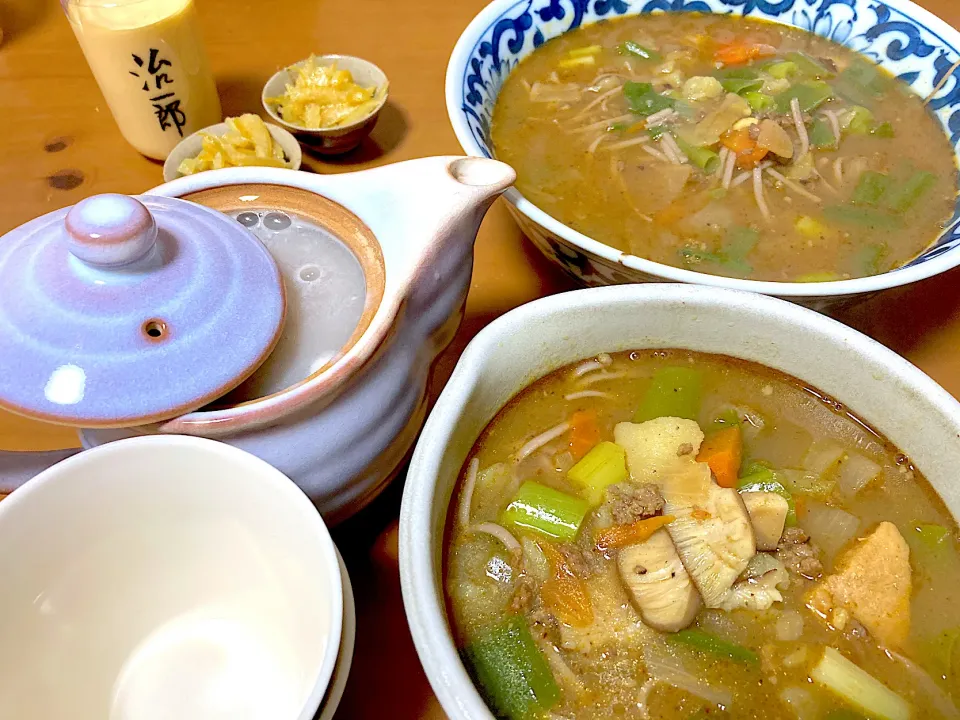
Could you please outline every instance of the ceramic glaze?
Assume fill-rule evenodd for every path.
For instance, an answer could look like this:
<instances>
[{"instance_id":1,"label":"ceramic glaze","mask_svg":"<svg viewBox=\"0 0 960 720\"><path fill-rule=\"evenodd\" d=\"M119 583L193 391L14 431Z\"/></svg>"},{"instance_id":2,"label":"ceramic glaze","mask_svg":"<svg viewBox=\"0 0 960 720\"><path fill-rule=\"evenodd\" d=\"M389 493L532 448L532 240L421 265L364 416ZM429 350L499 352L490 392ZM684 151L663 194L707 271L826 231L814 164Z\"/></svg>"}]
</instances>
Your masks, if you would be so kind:
<instances>
[{"instance_id":1,"label":"ceramic glaze","mask_svg":"<svg viewBox=\"0 0 960 720\"><path fill-rule=\"evenodd\" d=\"M278 268L262 244L239 225L209 210L180 200L107 195L88 198L72 208L53 212L3 236L0 246L0 407L56 423L112 427L156 422L199 407L237 386L257 368L275 345L284 322L284 296Z\"/></svg>"},{"instance_id":2,"label":"ceramic glaze","mask_svg":"<svg viewBox=\"0 0 960 720\"><path fill-rule=\"evenodd\" d=\"M311 498L330 523L356 512L376 496L397 473L413 445L425 415L428 385L434 360L452 340L461 320L472 271L472 250L478 229L489 205L516 177L504 163L478 158L433 157L358 172L328 176L268 168L235 168L205 172L179 179L151 191L151 196L178 196L222 210L222 219L242 231L241 213L256 213L267 242L302 282L314 284L314 269L301 263L319 255L318 269L337 261L340 275L293 301L318 314L302 317L311 333L315 324L329 331L325 339L310 337L311 345L293 335L291 358L306 358L306 363L286 365L294 378L320 363L355 323L349 338L315 373L272 394L237 403L229 397L203 409L145 428L97 429L88 427L79 433L85 448L144 433L196 435L220 439L262 458L295 481ZM0 453L0 490L11 489L61 454ZM313 226L293 243L284 243L285 233L307 217ZM363 296L354 268L335 243L346 246L362 268ZM287 228L282 218L267 219L279 209L292 221ZM278 363L264 371L268 374L285 365L282 347ZM182 366L178 374L188 377L195 368ZM254 313L257 305L247 300L247 312ZM336 321L323 319L337 309ZM356 308L362 304L360 319L355 321ZM329 293L342 295L336 304Z\"/></svg>"},{"instance_id":3,"label":"ceramic glaze","mask_svg":"<svg viewBox=\"0 0 960 720\"><path fill-rule=\"evenodd\" d=\"M960 69L955 64L960 58L960 32L908 0L888 0L882 4L868 0L703 0L494 0L473 19L458 41L448 64L445 89L448 114L462 148L470 155L491 157L490 124L496 99L507 75L526 57L545 42L577 27L625 16L656 12L694 12L744 15L797 27L844 45L891 72L923 98L932 93L929 105L960 158ZM537 248L577 280L591 286L643 282L675 281L759 292L791 299L812 307L825 308L938 274L960 264L960 203L934 243L923 254L905 266L880 275L849 280L811 283L768 282L721 277L668 266L629 254L585 236L546 214L513 188L505 194L512 215Z\"/></svg>"}]
</instances>

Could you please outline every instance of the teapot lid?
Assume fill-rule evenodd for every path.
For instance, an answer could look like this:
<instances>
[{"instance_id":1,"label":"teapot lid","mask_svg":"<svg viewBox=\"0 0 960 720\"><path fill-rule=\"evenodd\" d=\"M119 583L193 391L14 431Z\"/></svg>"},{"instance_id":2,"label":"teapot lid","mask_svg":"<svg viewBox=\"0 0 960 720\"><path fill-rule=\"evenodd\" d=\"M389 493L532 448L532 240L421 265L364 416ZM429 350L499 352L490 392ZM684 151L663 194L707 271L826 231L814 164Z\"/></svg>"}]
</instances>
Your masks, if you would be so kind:
<instances>
[{"instance_id":1,"label":"teapot lid","mask_svg":"<svg viewBox=\"0 0 960 720\"><path fill-rule=\"evenodd\" d=\"M217 212L183 200L163 197L103 194L35 219L0 238L0 408L52 422L87 427L122 427L162 421L196 409L237 387L267 358L281 335L286 301L279 269L263 244L239 223Z\"/></svg>"}]
</instances>

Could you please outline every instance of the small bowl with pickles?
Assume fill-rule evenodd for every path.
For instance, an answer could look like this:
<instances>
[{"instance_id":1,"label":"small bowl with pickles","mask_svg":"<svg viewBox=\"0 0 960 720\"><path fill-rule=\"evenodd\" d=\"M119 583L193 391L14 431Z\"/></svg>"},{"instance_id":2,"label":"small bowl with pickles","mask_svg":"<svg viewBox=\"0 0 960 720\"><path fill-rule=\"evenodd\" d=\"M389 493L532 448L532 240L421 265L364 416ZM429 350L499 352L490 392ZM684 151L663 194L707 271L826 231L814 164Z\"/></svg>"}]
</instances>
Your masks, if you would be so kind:
<instances>
[{"instance_id":1,"label":"small bowl with pickles","mask_svg":"<svg viewBox=\"0 0 960 720\"><path fill-rule=\"evenodd\" d=\"M343 154L355 149L372 130L387 99L389 83L383 70L368 61L348 55L328 54L308 58L282 69L270 78L262 91L262 104L271 119L287 129L312 151L327 155Z\"/></svg>"},{"instance_id":2,"label":"small bowl with pickles","mask_svg":"<svg viewBox=\"0 0 960 720\"><path fill-rule=\"evenodd\" d=\"M284 128L263 121L258 115L245 114L238 117L229 117L223 122L203 129L187 137L176 146L167 158L163 167L164 182L169 182L183 176L209 170L231 167L272 167L299 170L302 160L302 152L296 138Z\"/></svg>"}]
</instances>

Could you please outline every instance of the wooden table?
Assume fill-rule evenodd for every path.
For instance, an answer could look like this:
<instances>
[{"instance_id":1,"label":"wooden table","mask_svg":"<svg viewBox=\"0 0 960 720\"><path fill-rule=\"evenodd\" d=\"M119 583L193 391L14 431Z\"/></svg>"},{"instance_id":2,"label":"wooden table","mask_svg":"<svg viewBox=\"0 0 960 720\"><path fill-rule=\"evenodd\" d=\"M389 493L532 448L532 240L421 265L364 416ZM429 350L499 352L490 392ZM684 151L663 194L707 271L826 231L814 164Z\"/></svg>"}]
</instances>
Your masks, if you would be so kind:
<instances>
[{"instance_id":1,"label":"wooden table","mask_svg":"<svg viewBox=\"0 0 960 720\"><path fill-rule=\"evenodd\" d=\"M486 0L212 0L197 0L225 114L260 111L259 92L269 76L281 66L316 52L342 52L367 58L382 67L391 80L391 100L370 140L350 156L327 162L304 158L309 170L336 173L427 155L461 153L446 116L443 83L448 56L458 35ZM162 182L160 165L144 158L122 140L56 0L5 0L0 10L0 168L0 235L28 220L98 192L139 193ZM443 714L422 673L406 625L399 589L396 524L401 485L398 481L373 506L334 532L356 587L359 626L353 670L339 717L443 718ZM844 313L841 318L910 359L956 396L960 396L960 361L952 349L960 347L960 270L872 300ZM445 379L467 341L493 318L530 299L574 287L523 238L499 202L486 217L476 246L476 266L464 324L451 350L441 359L438 376ZM75 436L66 430L0 414L0 449L47 449L75 445ZM919 0L921 4L955 26L960 25L960 4L953 0Z\"/></svg>"}]
</instances>

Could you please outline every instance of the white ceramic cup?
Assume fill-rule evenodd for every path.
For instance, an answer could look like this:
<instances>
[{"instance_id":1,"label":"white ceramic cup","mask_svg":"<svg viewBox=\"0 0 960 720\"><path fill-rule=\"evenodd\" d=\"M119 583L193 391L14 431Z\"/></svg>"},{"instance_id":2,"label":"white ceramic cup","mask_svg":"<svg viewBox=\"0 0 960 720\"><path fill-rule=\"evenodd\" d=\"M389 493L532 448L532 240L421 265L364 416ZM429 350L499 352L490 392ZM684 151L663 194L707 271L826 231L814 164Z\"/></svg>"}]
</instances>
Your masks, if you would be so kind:
<instances>
[{"instance_id":1,"label":"white ceramic cup","mask_svg":"<svg viewBox=\"0 0 960 720\"><path fill-rule=\"evenodd\" d=\"M0 717L40 720L310 720L321 704L337 658L342 626L342 587L336 549L321 518L306 496L278 470L242 450L210 440L178 436L148 436L111 443L77 455L38 475L0 504L0 578Z\"/></svg>"},{"instance_id":2,"label":"white ceramic cup","mask_svg":"<svg viewBox=\"0 0 960 720\"><path fill-rule=\"evenodd\" d=\"M423 429L406 478L400 521L400 568L404 604L419 657L442 706L452 720L493 720L461 661L446 616L442 579L443 540L447 510L461 466L483 429L510 398L537 379L566 364L604 352L649 348L683 348L750 360L786 372L841 401L906 453L938 492L956 518L960 515L960 486L955 479L960 462L960 404L920 370L875 341L831 319L791 303L751 293L694 286L653 284L606 287L562 293L524 305L491 323L469 344Z\"/></svg>"}]
</instances>

